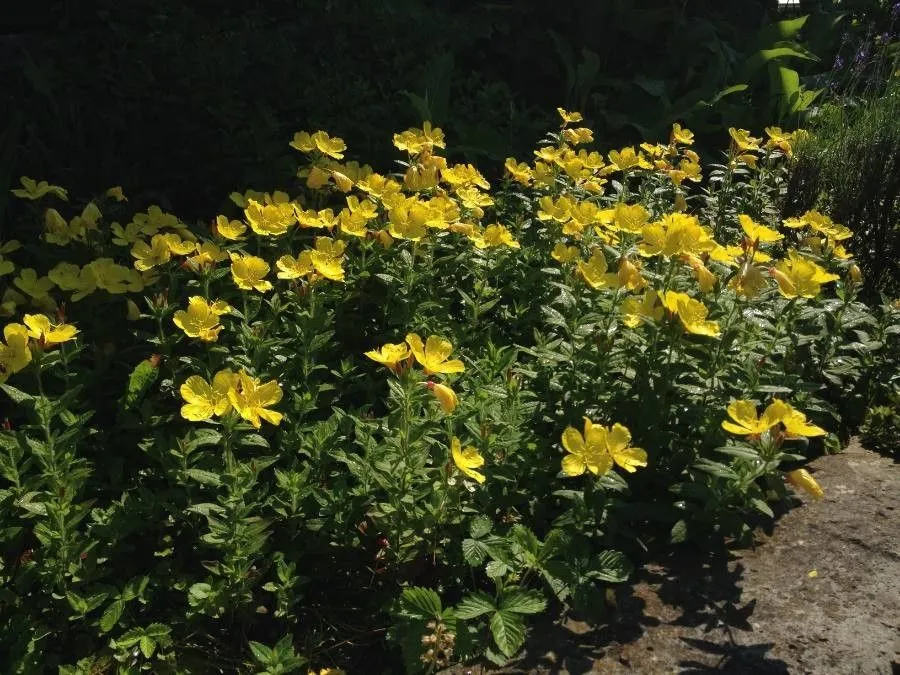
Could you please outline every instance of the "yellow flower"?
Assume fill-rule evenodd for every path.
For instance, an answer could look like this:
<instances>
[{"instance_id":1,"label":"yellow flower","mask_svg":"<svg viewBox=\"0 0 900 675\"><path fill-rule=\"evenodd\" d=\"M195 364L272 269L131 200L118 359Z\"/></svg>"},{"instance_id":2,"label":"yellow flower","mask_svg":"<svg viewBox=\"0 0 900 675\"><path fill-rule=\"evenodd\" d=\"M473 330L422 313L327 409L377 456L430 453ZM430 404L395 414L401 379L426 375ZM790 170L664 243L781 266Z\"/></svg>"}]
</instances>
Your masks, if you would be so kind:
<instances>
[{"instance_id":1,"label":"yellow flower","mask_svg":"<svg viewBox=\"0 0 900 675\"><path fill-rule=\"evenodd\" d=\"M729 133L737 150L742 153L759 150L759 144L761 139L757 138L751 137L749 131L742 129L737 129L731 126Z\"/></svg>"},{"instance_id":2,"label":"yellow flower","mask_svg":"<svg viewBox=\"0 0 900 675\"><path fill-rule=\"evenodd\" d=\"M447 414L453 413L458 404L458 398L455 392L448 386L430 381L426 383L429 390L431 390L440 404L444 412Z\"/></svg>"},{"instance_id":3,"label":"yellow flower","mask_svg":"<svg viewBox=\"0 0 900 675\"><path fill-rule=\"evenodd\" d=\"M229 397L229 392L236 385L238 376L229 369L224 369L215 374L211 384L202 377L197 375L190 376L180 387L179 391L185 402L181 409L181 416L185 419L191 421L203 421L208 420L215 416L224 416L231 410L232 406Z\"/></svg>"},{"instance_id":4,"label":"yellow flower","mask_svg":"<svg viewBox=\"0 0 900 675\"><path fill-rule=\"evenodd\" d=\"M137 271L115 263L109 258L100 258L84 266L82 273L84 289L75 294L72 299L76 301L91 293L96 287L113 294L122 294L128 292L138 292L144 289L143 279Z\"/></svg>"},{"instance_id":5,"label":"yellow flower","mask_svg":"<svg viewBox=\"0 0 900 675\"><path fill-rule=\"evenodd\" d=\"M310 252L310 260L317 274L334 281L344 281L344 270L342 266L345 242L324 237L317 237L315 243L316 249Z\"/></svg>"},{"instance_id":6,"label":"yellow flower","mask_svg":"<svg viewBox=\"0 0 900 675\"><path fill-rule=\"evenodd\" d=\"M256 256L231 253L231 271L233 279L240 290L255 290L259 292L266 292L273 288L272 283L264 279L269 272L271 267L263 259Z\"/></svg>"},{"instance_id":7,"label":"yellow flower","mask_svg":"<svg viewBox=\"0 0 900 675\"><path fill-rule=\"evenodd\" d=\"M641 274L641 268L640 263L633 262L624 257L619 260L619 266L617 274L618 283L620 287L630 290L639 290L645 286L647 282Z\"/></svg>"},{"instance_id":8,"label":"yellow flower","mask_svg":"<svg viewBox=\"0 0 900 675\"><path fill-rule=\"evenodd\" d=\"M141 226L137 223L133 222L129 223L123 228L121 224L115 222L111 224L110 228L113 235L112 239L112 243L118 246L131 246L140 240L142 232Z\"/></svg>"},{"instance_id":9,"label":"yellow flower","mask_svg":"<svg viewBox=\"0 0 900 675\"><path fill-rule=\"evenodd\" d=\"M697 255L716 249L716 244L709 231L702 227L696 217L682 213L673 213L663 217L661 221L648 224L642 228L643 239L638 245L640 254L646 257L660 255L667 257L689 254Z\"/></svg>"},{"instance_id":10,"label":"yellow flower","mask_svg":"<svg viewBox=\"0 0 900 675\"><path fill-rule=\"evenodd\" d=\"M48 317L42 314L37 315L25 314L23 320L28 329L28 335L42 344L45 348L51 348L56 345L72 340L79 331L75 326L67 324L61 324L55 325L51 323Z\"/></svg>"},{"instance_id":11,"label":"yellow flower","mask_svg":"<svg viewBox=\"0 0 900 675\"><path fill-rule=\"evenodd\" d=\"M703 303L691 298L687 294L671 291L666 291L662 299L665 307L671 312L677 314L685 330L689 333L713 337L717 337L720 333L718 322L705 320L709 310Z\"/></svg>"},{"instance_id":12,"label":"yellow flower","mask_svg":"<svg viewBox=\"0 0 900 675\"><path fill-rule=\"evenodd\" d=\"M213 303L208 302L201 296L193 296L189 298L187 311L181 310L174 313L173 322L189 337L198 338L206 342L216 342L223 327L219 322L219 317L231 311L231 307L223 301L218 300Z\"/></svg>"},{"instance_id":13,"label":"yellow flower","mask_svg":"<svg viewBox=\"0 0 900 675\"><path fill-rule=\"evenodd\" d=\"M636 152L634 147L630 146L617 150L609 151L608 156L610 164L607 173L615 170L624 171L634 168L651 169L652 167L642 154Z\"/></svg>"},{"instance_id":14,"label":"yellow flower","mask_svg":"<svg viewBox=\"0 0 900 675\"><path fill-rule=\"evenodd\" d=\"M745 400L737 400L730 403L726 410L731 420L726 420L721 423L722 428L731 433L738 435L759 435L766 432L781 421L783 411L781 406L773 404L766 408L762 416L758 416L756 407L753 402Z\"/></svg>"},{"instance_id":15,"label":"yellow flower","mask_svg":"<svg viewBox=\"0 0 900 675\"><path fill-rule=\"evenodd\" d=\"M128 201L126 197L123 192L123 188L120 186L115 186L106 190L105 196L110 198L118 202Z\"/></svg>"},{"instance_id":16,"label":"yellow flower","mask_svg":"<svg viewBox=\"0 0 900 675\"><path fill-rule=\"evenodd\" d=\"M693 270L701 292L706 293L712 291L715 286L716 277L704 264L700 258L691 254L684 256L684 257Z\"/></svg>"},{"instance_id":17,"label":"yellow flower","mask_svg":"<svg viewBox=\"0 0 900 675\"><path fill-rule=\"evenodd\" d=\"M649 212L640 204L629 205L624 203L620 203L615 206L613 221L613 227L625 232L635 234L640 234L642 229L649 219Z\"/></svg>"},{"instance_id":18,"label":"yellow flower","mask_svg":"<svg viewBox=\"0 0 900 675\"><path fill-rule=\"evenodd\" d=\"M638 467L647 467L647 454L645 450L635 447L630 447L631 441L631 433L623 424L615 423L605 432L607 450L614 462L627 472L634 473Z\"/></svg>"},{"instance_id":19,"label":"yellow flower","mask_svg":"<svg viewBox=\"0 0 900 675\"><path fill-rule=\"evenodd\" d=\"M597 248L593 252L589 260L585 262L579 262L577 265L577 270L587 284L596 290L604 288L616 288L618 285L618 278L616 274L608 273L608 264L602 249Z\"/></svg>"},{"instance_id":20,"label":"yellow flower","mask_svg":"<svg viewBox=\"0 0 900 675\"><path fill-rule=\"evenodd\" d=\"M490 188L489 183L477 168L470 164L459 164L441 169L441 179L453 187L469 185L474 185L486 190Z\"/></svg>"},{"instance_id":21,"label":"yellow flower","mask_svg":"<svg viewBox=\"0 0 900 675\"><path fill-rule=\"evenodd\" d=\"M675 123L672 125L671 138L672 144L691 145L694 141L694 136L693 132L686 128L682 128L680 124Z\"/></svg>"},{"instance_id":22,"label":"yellow flower","mask_svg":"<svg viewBox=\"0 0 900 675\"><path fill-rule=\"evenodd\" d=\"M399 150L408 152L413 155L426 151L431 152L434 147L445 148L445 141L443 131L439 128L433 128L431 122L425 121L422 129L412 128L393 136L393 143Z\"/></svg>"},{"instance_id":23,"label":"yellow flower","mask_svg":"<svg viewBox=\"0 0 900 675\"><path fill-rule=\"evenodd\" d=\"M304 251L296 258L289 255L284 255L275 262L278 269L277 277L281 279L295 279L304 277L314 270L311 259L311 255L310 251Z\"/></svg>"},{"instance_id":24,"label":"yellow flower","mask_svg":"<svg viewBox=\"0 0 900 675\"><path fill-rule=\"evenodd\" d=\"M406 335L406 341L410 348L416 361L423 366L426 375L437 373L459 373L465 370L464 364L459 359L447 360L453 348L451 341L435 336L429 336L424 344L420 336L414 333Z\"/></svg>"},{"instance_id":25,"label":"yellow flower","mask_svg":"<svg viewBox=\"0 0 900 675\"><path fill-rule=\"evenodd\" d=\"M18 276L13 280L13 284L26 295L39 302L45 302L51 299L48 292L55 286L53 281L47 277L38 277L37 272L31 268L25 268L20 271Z\"/></svg>"},{"instance_id":26,"label":"yellow flower","mask_svg":"<svg viewBox=\"0 0 900 675\"><path fill-rule=\"evenodd\" d=\"M313 209L305 210L295 205L294 208L297 221L300 226L304 228L318 228L331 229L335 224L336 218L332 209L328 208L317 211Z\"/></svg>"},{"instance_id":27,"label":"yellow flower","mask_svg":"<svg viewBox=\"0 0 900 675\"><path fill-rule=\"evenodd\" d=\"M68 201L68 193L64 188L50 184L46 181L37 181L25 176L21 176L20 181L23 187L11 190L12 194L18 197L26 199L35 200L40 198L48 194L52 194L65 201Z\"/></svg>"},{"instance_id":28,"label":"yellow flower","mask_svg":"<svg viewBox=\"0 0 900 675\"><path fill-rule=\"evenodd\" d=\"M478 452L476 448L469 446L465 448L461 448L460 440L454 436L451 442L451 452L453 461L456 467L466 476L474 480L480 484L484 483L486 479L485 475L475 470L485 465L485 459Z\"/></svg>"},{"instance_id":29,"label":"yellow flower","mask_svg":"<svg viewBox=\"0 0 900 675\"><path fill-rule=\"evenodd\" d=\"M372 173L359 181L357 186L362 190L376 199L384 200L393 196L397 195L401 192L402 186L392 179L388 178L376 173Z\"/></svg>"},{"instance_id":30,"label":"yellow flower","mask_svg":"<svg viewBox=\"0 0 900 675\"><path fill-rule=\"evenodd\" d=\"M764 244L768 243L772 243L783 239L783 235L775 230L754 222L750 216L742 214L739 217L741 227L751 241Z\"/></svg>"},{"instance_id":31,"label":"yellow flower","mask_svg":"<svg viewBox=\"0 0 900 675\"><path fill-rule=\"evenodd\" d=\"M623 302L620 310L623 315L623 321L629 328L634 328L640 325L642 317L657 323L662 318L664 311L663 306L659 303L659 299L657 291L651 289L646 291L641 298L633 297L626 298Z\"/></svg>"},{"instance_id":32,"label":"yellow flower","mask_svg":"<svg viewBox=\"0 0 900 675\"><path fill-rule=\"evenodd\" d=\"M585 144L593 142L593 132L590 128L583 127L573 129L571 128L563 130L563 137L569 144L574 145Z\"/></svg>"},{"instance_id":33,"label":"yellow flower","mask_svg":"<svg viewBox=\"0 0 900 675\"><path fill-rule=\"evenodd\" d=\"M77 237L77 233L74 228L70 228L64 217L55 208L47 208L44 214L44 237L47 242L62 246L68 245L71 241Z\"/></svg>"},{"instance_id":34,"label":"yellow flower","mask_svg":"<svg viewBox=\"0 0 900 675\"><path fill-rule=\"evenodd\" d=\"M426 221L428 214L427 209L423 208L420 202L414 198L393 204L389 211L389 223L388 230L390 235L396 239L403 239L413 241L420 241L427 233Z\"/></svg>"},{"instance_id":35,"label":"yellow flower","mask_svg":"<svg viewBox=\"0 0 900 675\"><path fill-rule=\"evenodd\" d=\"M565 264L573 262L579 259L580 255L580 249L576 246L568 246L561 242L558 242L551 253L551 257L560 263Z\"/></svg>"},{"instance_id":36,"label":"yellow flower","mask_svg":"<svg viewBox=\"0 0 900 675\"><path fill-rule=\"evenodd\" d=\"M473 244L479 249L486 249L501 246L505 246L516 249L520 248L519 242L514 239L511 232L504 226L499 224L491 224L483 232L472 237Z\"/></svg>"},{"instance_id":37,"label":"yellow flower","mask_svg":"<svg viewBox=\"0 0 900 675\"><path fill-rule=\"evenodd\" d=\"M157 234L153 236L149 245L144 241L140 240L135 243L131 250L131 255L136 258L134 265L135 269L141 271L145 271L166 263L171 259L172 252L165 235Z\"/></svg>"},{"instance_id":38,"label":"yellow flower","mask_svg":"<svg viewBox=\"0 0 900 675\"><path fill-rule=\"evenodd\" d=\"M606 429L602 426L593 424L590 419L584 417L584 435L571 426L566 428L562 435L562 445L568 454L562 459L562 472L566 475L572 477L582 475L586 470L599 476L608 472L612 467L613 463L612 458L607 449Z\"/></svg>"},{"instance_id":39,"label":"yellow flower","mask_svg":"<svg viewBox=\"0 0 900 675\"><path fill-rule=\"evenodd\" d=\"M3 330L5 344L0 343L0 383L5 382L8 376L24 369L32 361L32 354L28 346L29 335L27 326L16 323L6 324Z\"/></svg>"},{"instance_id":40,"label":"yellow flower","mask_svg":"<svg viewBox=\"0 0 900 675\"><path fill-rule=\"evenodd\" d=\"M577 112L569 112L558 106L557 111L562 119L564 124L577 123L583 121L583 117L581 113Z\"/></svg>"},{"instance_id":41,"label":"yellow flower","mask_svg":"<svg viewBox=\"0 0 900 675\"><path fill-rule=\"evenodd\" d=\"M368 232L367 225L368 221L366 217L360 213L355 213L345 207L338 215L338 220L341 233L351 236L361 237L365 237Z\"/></svg>"},{"instance_id":42,"label":"yellow flower","mask_svg":"<svg viewBox=\"0 0 900 675\"><path fill-rule=\"evenodd\" d=\"M196 254L188 258L186 262L193 271L198 272L206 268L214 266L218 262L228 259L228 254L212 242L205 242L196 247Z\"/></svg>"},{"instance_id":43,"label":"yellow flower","mask_svg":"<svg viewBox=\"0 0 900 675\"><path fill-rule=\"evenodd\" d=\"M525 163L518 163L515 158L511 157L506 159L504 167L513 179L523 185L528 186L530 185L533 179L533 174L531 168Z\"/></svg>"},{"instance_id":44,"label":"yellow flower","mask_svg":"<svg viewBox=\"0 0 900 675\"><path fill-rule=\"evenodd\" d=\"M305 153L310 153L316 150L329 157L336 159L343 159L343 152L347 147L343 139L336 137L330 137L328 133L320 130L310 134L306 132L299 132L295 134L290 146Z\"/></svg>"},{"instance_id":45,"label":"yellow flower","mask_svg":"<svg viewBox=\"0 0 900 675\"><path fill-rule=\"evenodd\" d=\"M238 376L235 386L228 390L228 397L231 404L240 415L258 429L261 425L261 420L277 426L281 422L283 414L268 408L282 400L283 392L276 379L262 384L259 378L254 378L242 371Z\"/></svg>"},{"instance_id":46,"label":"yellow flower","mask_svg":"<svg viewBox=\"0 0 900 675\"><path fill-rule=\"evenodd\" d=\"M244 213L253 231L260 236L279 236L286 233L290 227L297 222L293 205L288 202L273 204L263 204L251 199Z\"/></svg>"},{"instance_id":47,"label":"yellow flower","mask_svg":"<svg viewBox=\"0 0 900 675\"><path fill-rule=\"evenodd\" d=\"M819 484L806 469L801 468L791 471L786 474L787 481L792 485L806 492L816 500L821 499L824 495L824 491ZM813 576L811 572L809 576Z\"/></svg>"},{"instance_id":48,"label":"yellow flower","mask_svg":"<svg viewBox=\"0 0 900 675\"><path fill-rule=\"evenodd\" d=\"M749 262L745 262L738 273L732 278L728 285L739 295L751 299L757 297L767 286L765 277L761 268L751 264Z\"/></svg>"},{"instance_id":49,"label":"yellow flower","mask_svg":"<svg viewBox=\"0 0 900 675\"><path fill-rule=\"evenodd\" d=\"M214 232L225 239L235 241L241 239L247 228L245 224L238 220L229 220L227 216L222 215L218 215L215 222Z\"/></svg>"},{"instance_id":50,"label":"yellow flower","mask_svg":"<svg viewBox=\"0 0 900 675\"><path fill-rule=\"evenodd\" d=\"M787 298L803 297L808 298L814 298L819 294L822 284L838 280L839 276L828 272L812 261L805 258L793 250L789 250L787 259L778 262L774 268L770 268L770 273L777 281L780 293Z\"/></svg>"},{"instance_id":51,"label":"yellow flower","mask_svg":"<svg viewBox=\"0 0 900 675\"><path fill-rule=\"evenodd\" d=\"M768 138L765 144L765 148L778 148L788 157L792 157L792 147L793 133L784 133L780 127L775 126L773 127L766 127L764 130Z\"/></svg>"},{"instance_id":52,"label":"yellow flower","mask_svg":"<svg viewBox=\"0 0 900 675\"><path fill-rule=\"evenodd\" d=\"M365 356L387 367L396 372L400 364L410 356L410 351L406 343L387 343L378 349L365 352Z\"/></svg>"}]
</instances>

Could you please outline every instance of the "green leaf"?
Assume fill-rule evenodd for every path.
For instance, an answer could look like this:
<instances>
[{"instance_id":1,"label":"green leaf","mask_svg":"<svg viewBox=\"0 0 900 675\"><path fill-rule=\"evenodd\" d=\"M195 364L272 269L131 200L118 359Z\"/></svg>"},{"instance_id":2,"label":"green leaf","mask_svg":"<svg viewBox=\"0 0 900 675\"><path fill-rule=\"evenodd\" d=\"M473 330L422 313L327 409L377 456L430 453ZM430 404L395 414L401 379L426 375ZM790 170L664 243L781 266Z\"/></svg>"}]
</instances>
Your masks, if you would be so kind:
<instances>
[{"instance_id":1,"label":"green leaf","mask_svg":"<svg viewBox=\"0 0 900 675\"><path fill-rule=\"evenodd\" d=\"M157 644L151 637L145 635L140 638L139 647L141 651L145 658L149 659L153 654L156 648Z\"/></svg>"},{"instance_id":2,"label":"green leaf","mask_svg":"<svg viewBox=\"0 0 900 675\"><path fill-rule=\"evenodd\" d=\"M184 471L185 475L189 478L201 484L217 487L221 485L221 480L219 475L209 471L193 468Z\"/></svg>"},{"instance_id":3,"label":"green leaf","mask_svg":"<svg viewBox=\"0 0 900 675\"><path fill-rule=\"evenodd\" d=\"M256 641L249 641L249 646L252 654L259 664L265 666L269 665L273 658L273 650L269 647Z\"/></svg>"},{"instance_id":4,"label":"green leaf","mask_svg":"<svg viewBox=\"0 0 900 675\"><path fill-rule=\"evenodd\" d=\"M401 604L408 613L412 615L420 615L429 618L435 617L439 618L442 611L440 596L433 589L422 587L411 587L403 590L401 597Z\"/></svg>"},{"instance_id":5,"label":"green leaf","mask_svg":"<svg viewBox=\"0 0 900 675\"><path fill-rule=\"evenodd\" d=\"M626 581L634 568L624 553L614 550L605 550L593 557L591 563L591 569L587 576L607 582L618 583Z\"/></svg>"},{"instance_id":6,"label":"green leaf","mask_svg":"<svg viewBox=\"0 0 900 675\"><path fill-rule=\"evenodd\" d=\"M463 557L468 564L473 567L480 566L488 556L489 552L489 547L481 541L474 539L467 538L463 540L461 545Z\"/></svg>"},{"instance_id":7,"label":"green leaf","mask_svg":"<svg viewBox=\"0 0 900 675\"><path fill-rule=\"evenodd\" d=\"M503 593L500 602L500 609L520 614L534 614L542 612L546 607L546 600L541 593L535 590L519 589L511 589Z\"/></svg>"},{"instance_id":8,"label":"green leaf","mask_svg":"<svg viewBox=\"0 0 900 675\"><path fill-rule=\"evenodd\" d=\"M136 366L130 375L125 395L122 400L122 405L125 410L130 410L137 406L152 386L156 381L159 375L159 368L149 359L145 359Z\"/></svg>"},{"instance_id":9,"label":"green leaf","mask_svg":"<svg viewBox=\"0 0 900 675\"><path fill-rule=\"evenodd\" d=\"M749 78L771 61L782 58L798 58L806 60L818 60L815 56L793 47L783 47L785 46L768 49L763 49L757 52L746 60L743 70L743 78Z\"/></svg>"},{"instance_id":10,"label":"green leaf","mask_svg":"<svg viewBox=\"0 0 900 675\"><path fill-rule=\"evenodd\" d=\"M155 639L159 639L167 637L171 632L171 627L161 623L150 623L144 630L144 634Z\"/></svg>"},{"instance_id":11,"label":"green leaf","mask_svg":"<svg viewBox=\"0 0 900 675\"><path fill-rule=\"evenodd\" d=\"M524 643L525 635L525 627L524 623L518 614L509 611L499 610L491 617L490 624L491 632L496 644L504 655L510 658L517 653Z\"/></svg>"},{"instance_id":12,"label":"green leaf","mask_svg":"<svg viewBox=\"0 0 900 675\"><path fill-rule=\"evenodd\" d=\"M100 619L99 626L102 633L106 633L116 626L124 610L125 605L125 601L121 599L116 599L107 607Z\"/></svg>"},{"instance_id":13,"label":"green leaf","mask_svg":"<svg viewBox=\"0 0 900 675\"><path fill-rule=\"evenodd\" d=\"M769 506L764 500L758 498L754 498L750 501L758 511L771 518L774 518L774 514L772 510Z\"/></svg>"},{"instance_id":14,"label":"green leaf","mask_svg":"<svg viewBox=\"0 0 900 675\"><path fill-rule=\"evenodd\" d=\"M492 597L482 592L478 592L467 596L455 607L455 613L458 618L463 619L473 619L496 610Z\"/></svg>"},{"instance_id":15,"label":"green leaf","mask_svg":"<svg viewBox=\"0 0 900 675\"><path fill-rule=\"evenodd\" d=\"M774 43L793 39L803 27L809 18L809 14L791 19L788 19L772 23L761 28L756 37L756 44L761 47L772 46Z\"/></svg>"},{"instance_id":16,"label":"green leaf","mask_svg":"<svg viewBox=\"0 0 900 675\"><path fill-rule=\"evenodd\" d=\"M34 397L8 384L2 384L0 387L16 404L21 404L34 401Z\"/></svg>"},{"instance_id":17,"label":"green leaf","mask_svg":"<svg viewBox=\"0 0 900 675\"><path fill-rule=\"evenodd\" d=\"M488 534L492 528L492 523L490 519L483 515L478 515L471 521L469 526L470 536L474 539L478 539Z\"/></svg>"}]
</instances>

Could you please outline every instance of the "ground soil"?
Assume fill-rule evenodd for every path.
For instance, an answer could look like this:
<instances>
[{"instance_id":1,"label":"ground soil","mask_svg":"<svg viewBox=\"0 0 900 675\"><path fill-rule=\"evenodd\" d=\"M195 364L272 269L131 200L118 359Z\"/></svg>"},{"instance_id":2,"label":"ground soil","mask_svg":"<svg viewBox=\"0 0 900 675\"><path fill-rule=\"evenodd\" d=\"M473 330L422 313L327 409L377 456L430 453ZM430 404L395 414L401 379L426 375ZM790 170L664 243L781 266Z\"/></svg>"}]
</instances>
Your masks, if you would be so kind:
<instances>
[{"instance_id":1,"label":"ground soil","mask_svg":"<svg viewBox=\"0 0 900 675\"><path fill-rule=\"evenodd\" d=\"M644 565L631 585L621 590L609 625L594 627L572 620L537 627L528 640L525 658L496 672L478 666L453 670L457 673L672 673L728 672L766 675L780 673L841 674L900 674L900 465L852 443L844 453L815 459L810 468L827 493L821 501L800 500L782 515L768 533L762 531L754 548L715 556L680 551L664 562Z\"/></svg>"}]
</instances>

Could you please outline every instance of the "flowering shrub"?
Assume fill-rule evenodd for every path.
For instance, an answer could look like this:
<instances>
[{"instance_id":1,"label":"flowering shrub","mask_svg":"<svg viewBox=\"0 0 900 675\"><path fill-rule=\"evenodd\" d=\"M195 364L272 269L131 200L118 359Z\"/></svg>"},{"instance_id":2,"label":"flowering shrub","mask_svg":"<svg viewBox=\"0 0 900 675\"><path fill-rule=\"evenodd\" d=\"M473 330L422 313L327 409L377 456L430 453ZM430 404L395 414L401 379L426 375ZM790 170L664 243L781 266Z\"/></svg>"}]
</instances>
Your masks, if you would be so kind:
<instances>
[{"instance_id":1,"label":"flowering shrub","mask_svg":"<svg viewBox=\"0 0 900 675\"><path fill-rule=\"evenodd\" d=\"M781 223L775 209L796 135L768 128L766 142L733 128L723 163L702 166L690 131L675 124L669 143L598 152L581 148L594 140L578 114L560 110L562 125L542 142L532 163L509 159L504 180L493 187L474 166L446 162L443 132L427 123L393 137L404 157L399 174L384 175L345 158L345 143L323 131L296 134L291 144L300 154L299 183L290 191L232 193L233 210L192 226L155 206L135 211L117 187L73 210L64 188L26 178L14 193L35 206L19 240L2 244L4 341L0 349L0 379L9 405L0 442L3 607L0 646L8 672L208 672L286 672L337 665L371 671L373 652L422 672L484 655L499 664L516 655L525 640L527 618L559 603L596 619L606 585L629 577L629 554L689 538L748 539L755 514L772 515L768 502L786 495L785 480L820 497L822 491L802 465L812 438L836 448L840 397L864 388L897 331L897 308L887 306L878 317L855 299L861 276L843 246L853 233L817 211Z\"/></svg>"}]
</instances>

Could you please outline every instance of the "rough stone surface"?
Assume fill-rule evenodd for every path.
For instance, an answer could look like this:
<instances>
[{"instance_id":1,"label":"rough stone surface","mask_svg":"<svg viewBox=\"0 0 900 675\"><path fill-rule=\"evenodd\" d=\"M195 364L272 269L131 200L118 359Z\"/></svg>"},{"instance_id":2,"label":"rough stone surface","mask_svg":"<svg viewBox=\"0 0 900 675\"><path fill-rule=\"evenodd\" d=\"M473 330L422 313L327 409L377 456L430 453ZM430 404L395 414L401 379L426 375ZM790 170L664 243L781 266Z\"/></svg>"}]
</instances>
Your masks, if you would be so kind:
<instances>
[{"instance_id":1,"label":"rough stone surface","mask_svg":"<svg viewBox=\"0 0 900 675\"><path fill-rule=\"evenodd\" d=\"M454 669L455 673L692 673L712 672L765 674L900 674L900 466L853 443L844 453L815 459L810 468L827 493L820 502L807 501L782 515L770 533L762 533L755 548L712 558L679 551L668 560L643 567L631 588L624 588L608 625L596 627L570 620L536 627L529 638L525 657L510 668L490 671L479 666Z\"/></svg>"}]
</instances>

